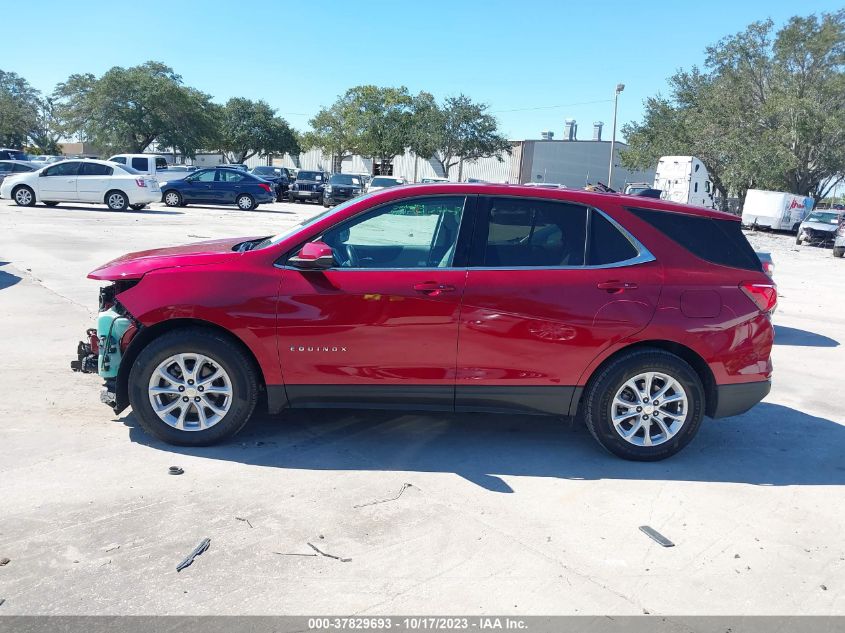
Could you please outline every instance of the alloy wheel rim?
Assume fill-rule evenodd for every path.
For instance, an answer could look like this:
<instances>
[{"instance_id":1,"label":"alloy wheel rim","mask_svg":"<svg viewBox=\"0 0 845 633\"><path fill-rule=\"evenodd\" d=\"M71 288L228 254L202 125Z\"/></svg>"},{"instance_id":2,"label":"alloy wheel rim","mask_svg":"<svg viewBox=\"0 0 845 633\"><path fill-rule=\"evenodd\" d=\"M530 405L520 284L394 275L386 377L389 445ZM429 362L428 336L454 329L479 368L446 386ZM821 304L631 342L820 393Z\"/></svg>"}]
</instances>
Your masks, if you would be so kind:
<instances>
[{"instance_id":1,"label":"alloy wheel rim","mask_svg":"<svg viewBox=\"0 0 845 633\"><path fill-rule=\"evenodd\" d=\"M112 194L109 198L109 206L115 209L121 208L124 204L124 197L120 194Z\"/></svg>"},{"instance_id":2,"label":"alloy wheel rim","mask_svg":"<svg viewBox=\"0 0 845 633\"><path fill-rule=\"evenodd\" d=\"M619 389L611 402L611 420L615 430L626 442L641 447L659 446L675 437L687 420L689 409L689 400L686 392L678 380L667 374L659 372L643 372L629 379Z\"/></svg>"},{"instance_id":3,"label":"alloy wheel rim","mask_svg":"<svg viewBox=\"0 0 845 633\"><path fill-rule=\"evenodd\" d=\"M16 194L16 200L19 204L26 205L30 203L32 199L32 195L30 193L27 189L20 189Z\"/></svg>"},{"instance_id":4,"label":"alloy wheel rim","mask_svg":"<svg viewBox=\"0 0 845 633\"><path fill-rule=\"evenodd\" d=\"M148 387L149 400L155 413L165 424L181 431L201 431L213 427L225 417L232 405L233 391L231 379L219 362L207 356L196 353L179 353L171 356L158 365L151 375Z\"/></svg>"}]
</instances>

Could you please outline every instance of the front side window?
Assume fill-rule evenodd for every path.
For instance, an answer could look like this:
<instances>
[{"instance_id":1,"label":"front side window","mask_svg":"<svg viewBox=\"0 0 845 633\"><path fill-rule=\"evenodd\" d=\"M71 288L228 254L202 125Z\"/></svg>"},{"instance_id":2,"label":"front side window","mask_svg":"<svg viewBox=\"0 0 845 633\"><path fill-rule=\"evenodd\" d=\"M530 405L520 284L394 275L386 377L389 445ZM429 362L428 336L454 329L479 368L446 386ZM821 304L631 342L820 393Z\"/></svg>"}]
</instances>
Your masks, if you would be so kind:
<instances>
[{"instance_id":1,"label":"front side window","mask_svg":"<svg viewBox=\"0 0 845 633\"><path fill-rule=\"evenodd\" d=\"M385 205L328 231L324 234L323 239L333 250L337 266L344 268L434 268L451 267L465 202L465 196L416 198Z\"/></svg>"},{"instance_id":2,"label":"front side window","mask_svg":"<svg viewBox=\"0 0 845 633\"><path fill-rule=\"evenodd\" d=\"M111 167L97 163L83 163L79 171L79 176L108 176L112 175L113 171Z\"/></svg>"},{"instance_id":3,"label":"front side window","mask_svg":"<svg viewBox=\"0 0 845 633\"><path fill-rule=\"evenodd\" d=\"M531 199L507 198L495 198L490 200L486 237L480 265L484 267L556 267L583 266L585 253L587 207L558 202Z\"/></svg>"},{"instance_id":4,"label":"front side window","mask_svg":"<svg viewBox=\"0 0 845 633\"><path fill-rule=\"evenodd\" d=\"M80 162L62 162L46 169L45 174L47 176L76 176L80 166Z\"/></svg>"}]
</instances>

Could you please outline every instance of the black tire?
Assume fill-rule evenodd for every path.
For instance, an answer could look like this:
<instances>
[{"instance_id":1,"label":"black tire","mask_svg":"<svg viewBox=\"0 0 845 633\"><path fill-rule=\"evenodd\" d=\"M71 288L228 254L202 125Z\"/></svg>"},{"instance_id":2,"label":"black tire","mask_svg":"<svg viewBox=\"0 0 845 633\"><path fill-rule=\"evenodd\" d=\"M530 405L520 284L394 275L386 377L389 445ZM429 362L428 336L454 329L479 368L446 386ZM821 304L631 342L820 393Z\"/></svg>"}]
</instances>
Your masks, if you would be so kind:
<instances>
[{"instance_id":1,"label":"black tire","mask_svg":"<svg viewBox=\"0 0 845 633\"><path fill-rule=\"evenodd\" d=\"M182 446L205 446L217 443L234 435L241 430L248 421L256 405L258 390L256 371L253 365L243 352L226 337L213 331L201 328L187 328L169 332L155 339L140 352L130 371L128 389L130 403L143 429L149 434L167 443ZM232 386L232 402L230 408L219 422L204 430L186 431L175 428L160 419L153 409L148 393L151 376L161 362L178 353L200 353L213 360L229 375Z\"/></svg>"},{"instance_id":2,"label":"black tire","mask_svg":"<svg viewBox=\"0 0 845 633\"><path fill-rule=\"evenodd\" d=\"M128 207L128 196L123 191L117 190L112 190L107 192L104 198L104 201L108 208L113 211L125 211Z\"/></svg>"},{"instance_id":3,"label":"black tire","mask_svg":"<svg viewBox=\"0 0 845 633\"><path fill-rule=\"evenodd\" d=\"M241 210L248 211L253 210L257 206L254 199L251 195L247 194L240 194L235 201L237 207Z\"/></svg>"},{"instance_id":4,"label":"black tire","mask_svg":"<svg viewBox=\"0 0 845 633\"><path fill-rule=\"evenodd\" d=\"M15 187L12 192L12 197L18 206L27 206L29 207L34 206L36 201L34 192L30 187L23 185Z\"/></svg>"},{"instance_id":5,"label":"black tire","mask_svg":"<svg viewBox=\"0 0 845 633\"><path fill-rule=\"evenodd\" d=\"M54 207L58 205L60 203L56 201L45 201L42 203L46 206L50 207Z\"/></svg>"},{"instance_id":6,"label":"black tire","mask_svg":"<svg viewBox=\"0 0 845 633\"><path fill-rule=\"evenodd\" d=\"M801 245L802 243L802 239L800 235L796 237L796 245Z\"/></svg>"},{"instance_id":7,"label":"black tire","mask_svg":"<svg viewBox=\"0 0 845 633\"><path fill-rule=\"evenodd\" d=\"M323 206L324 206L324 203L325 199L323 195L321 195L318 199L317 201L318 205Z\"/></svg>"},{"instance_id":8,"label":"black tire","mask_svg":"<svg viewBox=\"0 0 845 633\"><path fill-rule=\"evenodd\" d=\"M137 211L144 209L147 205L145 204L134 204L129 206L131 209Z\"/></svg>"},{"instance_id":9,"label":"black tire","mask_svg":"<svg viewBox=\"0 0 845 633\"><path fill-rule=\"evenodd\" d=\"M183 198L179 192L171 189L164 192L162 199L168 207L175 207L184 206L184 202Z\"/></svg>"},{"instance_id":10,"label":"black tire","mask_svg":"<svg viewBox=\"0 0 845 633\"><path fill-rule=\"evenodd\" d=\"M834 247L833 250L833 257L840 258L842 258L845 253L845 248L841 248Z\"/></svg>"},{"instance_id":11,"label":"black tire","mask_svg":"<svg viewBox=\"0 0 845 633\"><path fill-rule=\"evenodd\" d=\"M676 454L690 442L699 430L705 412L705 394L700 378L688 363L671 353L656 349L640 349L621 356L610 363L589 381L584 397L583 410L585 422L591 434L606 450L621 458L637 461L658 461ZM638 446L624 439L615 428L611 419L613 398L626 382L639 374L650 371L657 371L675 379L686 393L688 403L687 416L679 430L669 440L655 446Z\"/></svg>"}]
</instances>

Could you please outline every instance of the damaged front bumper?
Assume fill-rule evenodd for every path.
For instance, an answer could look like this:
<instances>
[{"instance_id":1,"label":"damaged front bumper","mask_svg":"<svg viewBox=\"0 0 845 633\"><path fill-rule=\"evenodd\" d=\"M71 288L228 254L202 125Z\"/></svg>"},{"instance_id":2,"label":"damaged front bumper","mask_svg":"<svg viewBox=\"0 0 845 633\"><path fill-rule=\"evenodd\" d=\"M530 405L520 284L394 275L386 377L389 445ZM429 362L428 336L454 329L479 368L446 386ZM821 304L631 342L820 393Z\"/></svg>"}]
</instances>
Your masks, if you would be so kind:
<instances>
[{"instance_id":1,"label":"damaged front bumper","mask_svg":"<svg viewBox=\"0 0 845 633\"><path fill-rule=\"evenodd\" d=\"M96 373L105 380L100 396L100 401L110 406L117 412L126 407L118 401L117 390L117 380L123 355L129 342L141 326L114 296L125 288L116 283L100 289L100 310L97 321L97 328L86 329L86 341L79 341L77 348L77 359L71 362L71 370L84 373Z\"/></svg>"}]
</instances>

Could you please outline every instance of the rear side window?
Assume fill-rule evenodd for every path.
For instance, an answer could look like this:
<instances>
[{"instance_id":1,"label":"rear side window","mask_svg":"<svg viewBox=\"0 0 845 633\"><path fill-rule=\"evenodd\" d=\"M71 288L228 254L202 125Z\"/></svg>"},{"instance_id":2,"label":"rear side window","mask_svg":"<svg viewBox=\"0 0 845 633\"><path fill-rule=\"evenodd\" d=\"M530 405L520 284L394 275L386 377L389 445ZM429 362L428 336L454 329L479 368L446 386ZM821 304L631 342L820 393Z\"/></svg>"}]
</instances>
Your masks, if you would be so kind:
<instances>
[{"instance_id":1,"label":"rear side window","mask_svg":"<svg viewBox=\"0 0 845 633\"><path fill-rule=\"evenodd\" d=\"M546 267L579 266L584 265L587 207L543 200L508 198L492 198L489 206L486 240L481 265L485 267Z\"/></svg>"},{"instance_id":2,"label":"rear side window","mask_svg":"<svg viewBox=\"0 0 845 633\"><path fill-rule=\"evenodd\" d=\"M165 159L161 157L157 157L155 160L156 168L158 170L162 170L167 169L168 165Z\"/></svg>"},{"instance_id":3,"label":"rear side window","mask_svg":"<svg viewBox=\"0 0 845 633\"><path fill-rule=\"evenodd\" d=\"M134 157L131 161L131 166L135 169L143 171L146 171L148 166L148 159L141 157Z\"/></svg>"},{"instance_id":4,"label":"rear side window","mask_svg":"<svg viewBox=\"0 0 845 633\"><path fill-rule=\"evenodd\" d=\"M587 264L593 266L614 264L630 260L638 256L638 251L627 237L615 226L598 211L592 209L590 219Z\"/></svg>"},{"instance_id":5,"label":"rear side window","mask_svg":"<svg viewBox=\"0 0 845 633\"><path fill-rule=\"evenodd\" d=\"M762 271L760 260L741 231L740 221L722 220L708 217L687 215L678 213L631 208L632 213L650 224L658 230L696 256L712 263L740 269Z\"/></svg>"},{"instance_id":6,"label":"rear side window","mask_svg":"<svg viewBox=\"0 0 845 633\"><path fill-rule=\"evenodd\" d=\"M13 170L11 171L18 172L27 172L32 171L36 168L35 167L27 165L19 164L15 164Z\"/></svg>"},{"instance_id":7,"label":"rear side window","mask_svg":"<svg viewBox=\"0 0 845 633\"><path fill-rule=\"evenodd\" d=\"M227 169L220 169L218 175L218 180L222 182L226 182L233 183L240 182L247 179L252 180L248 178L242 173L238 171Z\"/></svg>"},{"instance_id":8,"label":"rear side window","mask_svg":"<svg viewBox=\"0 0 845 633\"><path fill-rule=\"evenodd\" d=\"M112 175L113 171L111 167L97 163L83 163L79 171L79 176L108 176Z\"/></svg>"},{"instance_id":9,"label":"rear side window","mask_svg":"<svg viewBox=\"0 0 845 633\"><path fill-rule=\"evenodd\" d=\"M119 163L125 165L126 163L126 159L127 158L118 156L111 159L111 162L114 162Z\"/></svg>"}]
</instances>

